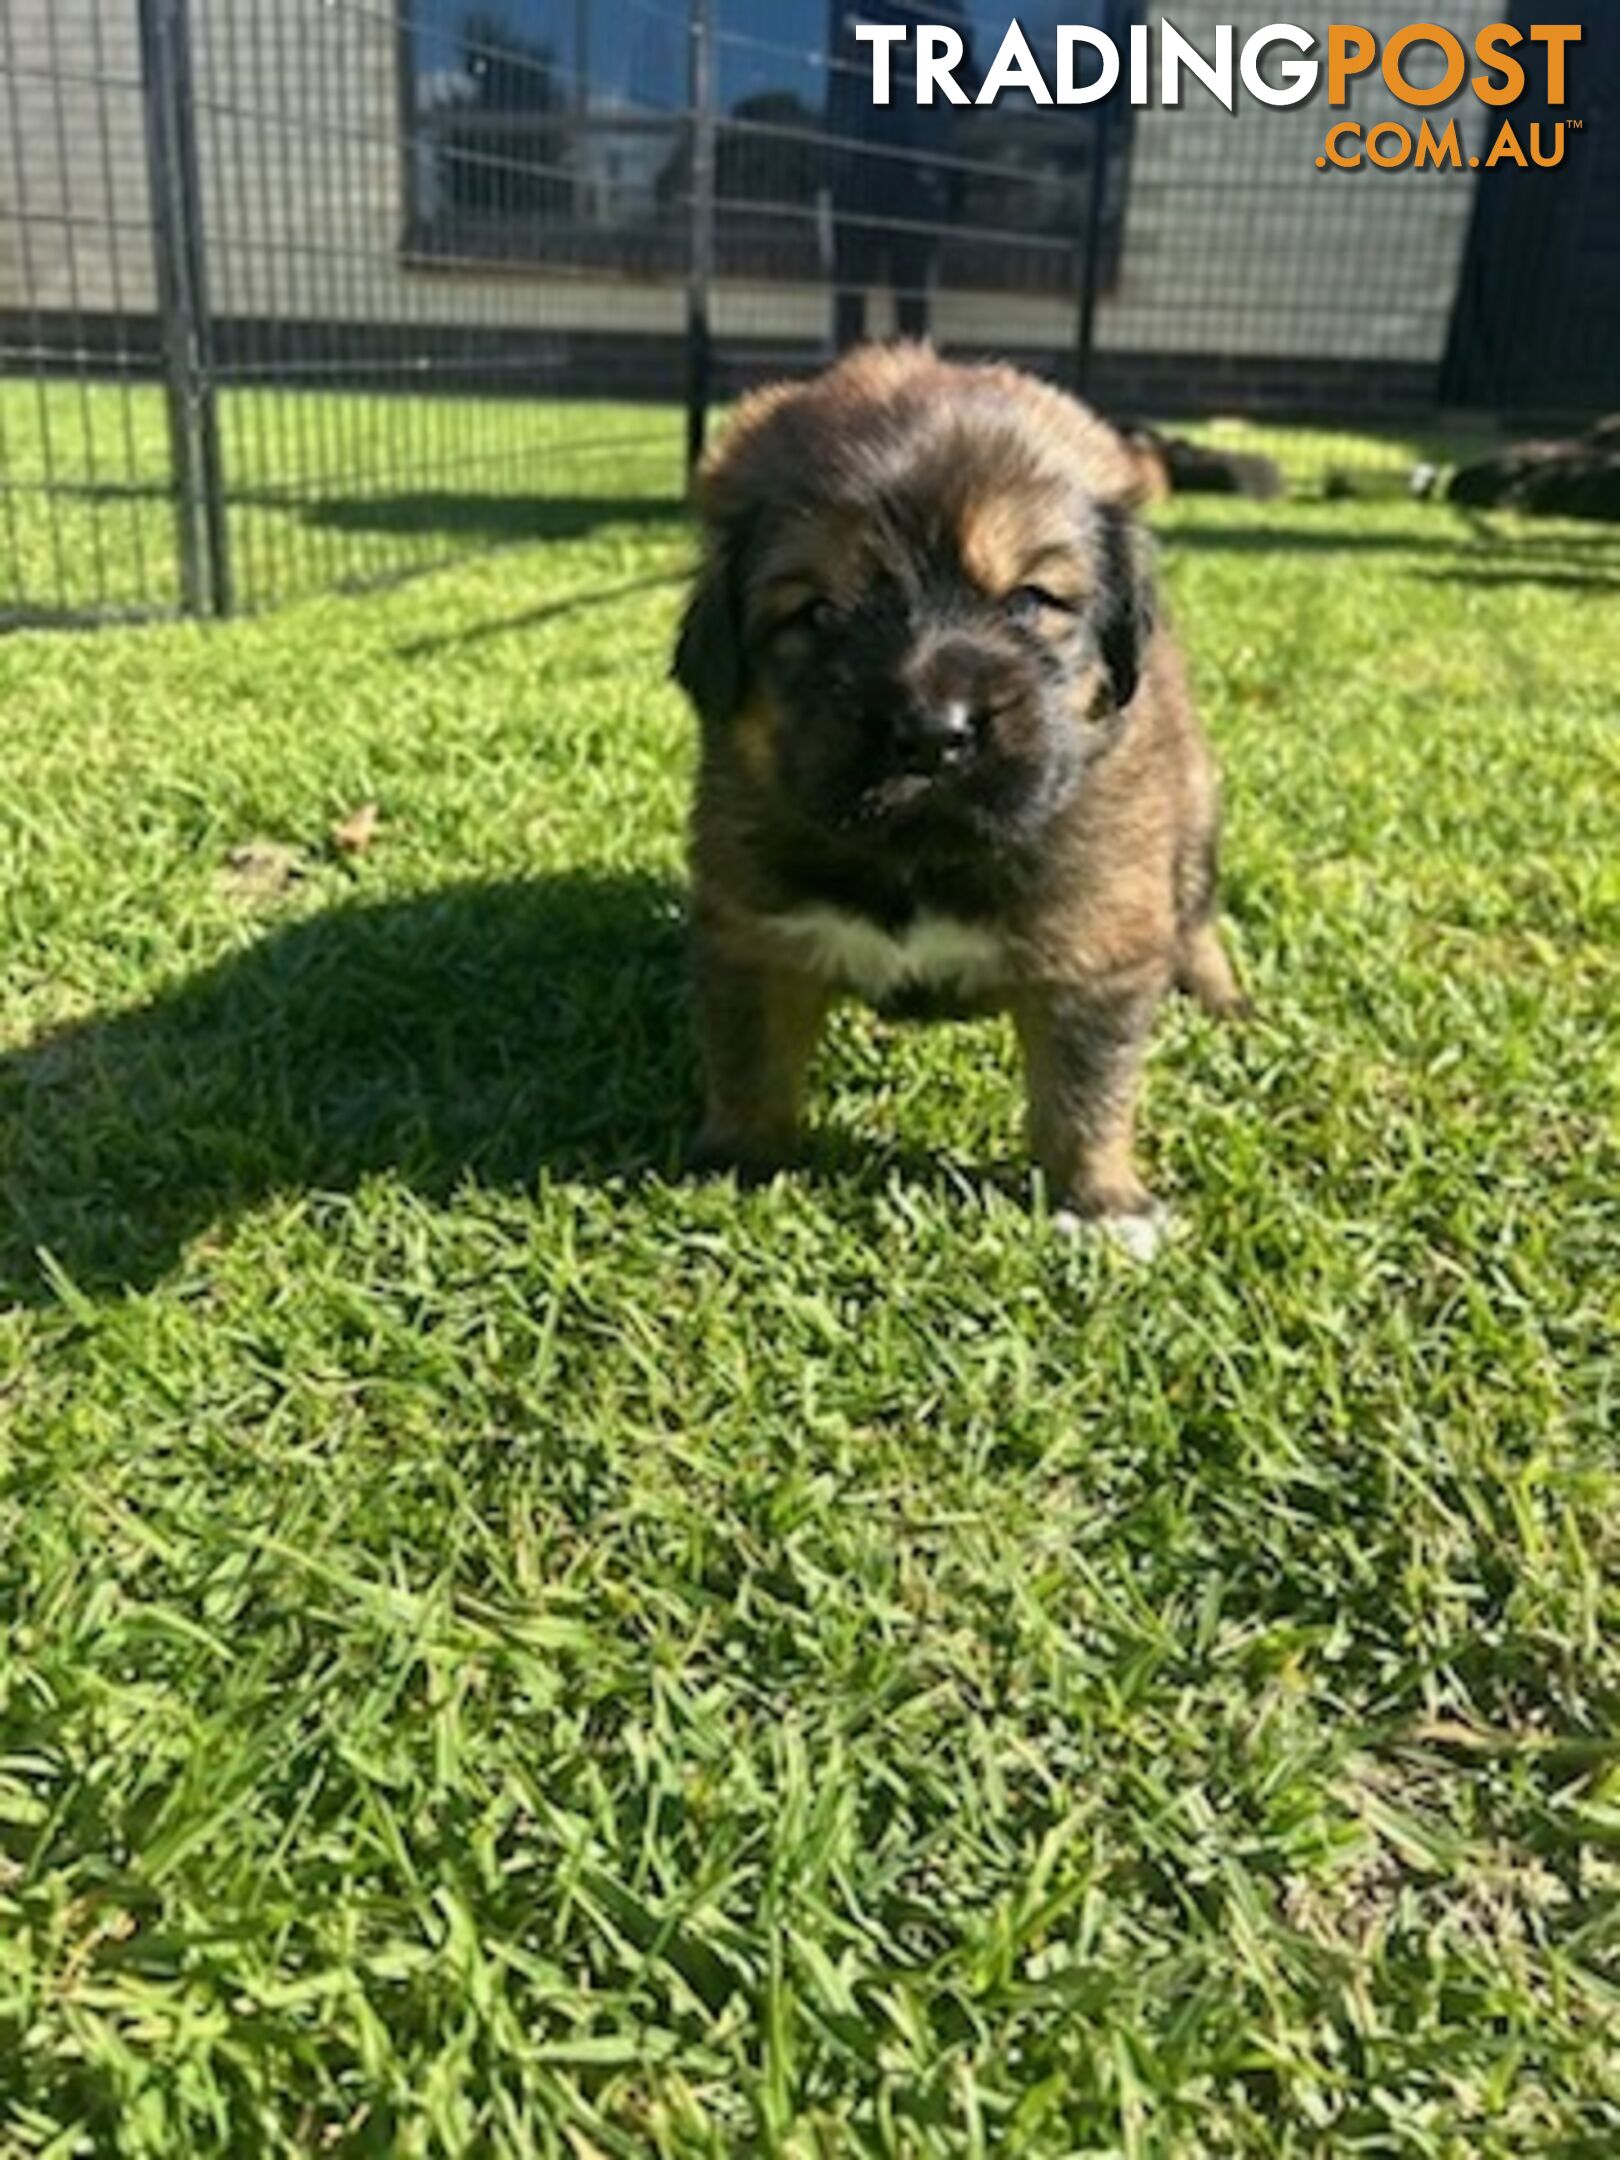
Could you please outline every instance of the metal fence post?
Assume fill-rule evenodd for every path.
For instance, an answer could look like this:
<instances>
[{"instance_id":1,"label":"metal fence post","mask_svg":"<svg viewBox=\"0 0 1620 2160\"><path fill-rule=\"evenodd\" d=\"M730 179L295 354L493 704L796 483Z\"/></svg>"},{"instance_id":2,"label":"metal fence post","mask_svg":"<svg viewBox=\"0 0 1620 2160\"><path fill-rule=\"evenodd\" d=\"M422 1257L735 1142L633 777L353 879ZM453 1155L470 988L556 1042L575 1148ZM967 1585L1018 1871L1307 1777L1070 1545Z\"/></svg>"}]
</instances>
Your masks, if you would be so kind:
<instances>
[{"instance_id":1,"label":"metal fence post","mask_svg":"<svg viewBox=\"0 0 1620 2160\"><path fill-rule=\"evenodd\" d=\"M187 0L139 0L143 97L155 273L163 347L182 598L187 613L230 613L231 589L223 471L214 380Z\"/></svg>"},{"instance_id":2,"label":"metal fence post","mask_svg":"<svg viewBox=\"0 0 1620 2160\"><path fill-rule=\"evenodd\" d=\"M691 189L686 332L687 392L687 475L695 470L703 451L712 385L711 291L715 253L715 121L711 0L691 0L689 20L689 83L691 146Z\"/></svg>"},{"instance_id":3,"label":"metal fence post","mask_svg":"<svg viewBox=\"0 0 1620 2160\"><path fill-rule=\"evenodd\" d=\"M1076 330L1075 389L1078 396L1085 397L1091 388L1097 306L1100 287L1105 204L1109 178L1110 132L1107 99L1093 105L1090 170Z\"/></svg>"}]
</instances>

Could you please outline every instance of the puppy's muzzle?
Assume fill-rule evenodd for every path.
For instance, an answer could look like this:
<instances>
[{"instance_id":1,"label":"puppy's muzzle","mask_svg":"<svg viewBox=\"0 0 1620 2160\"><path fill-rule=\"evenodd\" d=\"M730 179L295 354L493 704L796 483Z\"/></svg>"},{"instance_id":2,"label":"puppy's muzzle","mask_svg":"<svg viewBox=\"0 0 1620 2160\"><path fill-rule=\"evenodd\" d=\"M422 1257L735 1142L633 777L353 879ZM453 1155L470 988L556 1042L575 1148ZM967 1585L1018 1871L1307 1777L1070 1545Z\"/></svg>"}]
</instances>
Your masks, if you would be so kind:
<instances>
[{"instance_id":1,"label":"puppy's muzzle","mask_svg":"<svg viewBox=\"0 0 1620 2160\"><path fill-rule=\"evenodd\" d=\"M911 700L903 704L894 722L892 733L894 768L909 775L934 776L960 771L971 761L982 733L982 719L966 699L953 696L934 700Z\"/></svg>"},{"instance_id":2,"label":"puppy's muzzle","mask_svg":"<svg viewBox=\"0 0 1620 2160\"><path fill-rule=\"evenodd\" d=\"M898 672L897 695L890 732L890 755L895 772L911 776L938 778L962 776L987 746L995 711L1009 691L1006 655L979 642L948 633L920 639Z\"/></svg>"}]
</instances>

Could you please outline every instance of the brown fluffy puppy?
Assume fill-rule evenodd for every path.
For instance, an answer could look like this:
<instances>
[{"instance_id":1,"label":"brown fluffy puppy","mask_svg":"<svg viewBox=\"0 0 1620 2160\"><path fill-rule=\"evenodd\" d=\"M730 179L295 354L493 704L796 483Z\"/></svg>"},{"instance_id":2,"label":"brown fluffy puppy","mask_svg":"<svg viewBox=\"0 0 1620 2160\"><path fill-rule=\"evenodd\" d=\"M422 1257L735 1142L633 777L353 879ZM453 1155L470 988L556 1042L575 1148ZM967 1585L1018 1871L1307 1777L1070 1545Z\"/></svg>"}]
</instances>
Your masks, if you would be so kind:
<instances>
[{"instance_id":1,"label":"brown fluffy puppy","mask_svg":"<svg viewBox=\"0 0 1620 2160\"><path fill-rule=\"evenodd\" d=\"M1131 512L1141 484L1136 462L1109 427L1064 394L1008 368L949 365L924 347L864 348L809 384L770 388L743 401L698 479L706 551L680 633L674 672L702 718L702 755L690 844L705 1093L704 1159L757 1169L781 1160L796 1140L801 1082L830 1003L847 994L905 1014L1012 1012L1025 1058L1031 1144L1056 1206L1085 1217L1149 1218L1154 1205L1133 1164L1132 1127L1143 1053L1156 1005L1174 983L1224 1015L1243 1002L1214 925L1219 785L1170 634L1156 618L1148 545Z\"/></svg>"}]
</instances>

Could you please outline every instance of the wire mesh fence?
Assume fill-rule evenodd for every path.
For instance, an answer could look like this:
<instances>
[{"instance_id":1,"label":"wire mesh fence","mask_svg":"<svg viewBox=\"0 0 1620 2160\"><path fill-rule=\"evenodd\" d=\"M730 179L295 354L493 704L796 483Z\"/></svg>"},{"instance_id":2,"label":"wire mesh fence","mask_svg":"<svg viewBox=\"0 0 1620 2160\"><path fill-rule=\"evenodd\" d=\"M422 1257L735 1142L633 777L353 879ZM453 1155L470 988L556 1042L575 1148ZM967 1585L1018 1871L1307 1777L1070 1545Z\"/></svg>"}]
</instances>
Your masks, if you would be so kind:
<instances>
[{"instance_id":1,"label":"wire mesh fence","mask_svg":"<svg viewBox=\"0 0 1620 2160\"><path fill-rule=\"evenodd\" d=\"M1168 105L1154 45L1152 93L1064 106L1017 88L978 104L1012 11L948 0L852 6L816 0L0 0L0 619L12 624L238 608L398 575L490 545L580 531L614 507L674 502L711 407L766 376L811 369L863 336L928 335L949 352L1002 354L1082 388L1116 418L1180 424L1202 439L1272 453L1292 487L1399 484L1415 459L1442 456L1500 412L1593 411L1615 403L1614 129L1600 126L1610 68L1591 68L1584 150L1555 173L1319 170L1325 107L1223 106L1192 73ZM1084 24L1126 50L1143 11L1128 0L1061 0L1018 15L1050 82L1062 24ZM955 94L918 102L922 26L954 56ZM1176 26L1207 55L1231 12L1215 0L1185 0ZM880 103L861 23L899 30L889 102ZM1469 40L1501 7L1435 0L1430 17ZM1357 87L1356 117L1369 127L1401 110L1376 77ZM1382 36L1409 19L1405 0L1364 0L1357 17ZM1494 117L1466 102L1462 147L1477 156ZM1444 56L1430 45L1409 60L1414 81L1436 79ZM1330 8L1296 6L1300 26L1325 36ZM1102 56L1083 45L1076 87L1089 88Z\"/></svg>"}]
</instances>

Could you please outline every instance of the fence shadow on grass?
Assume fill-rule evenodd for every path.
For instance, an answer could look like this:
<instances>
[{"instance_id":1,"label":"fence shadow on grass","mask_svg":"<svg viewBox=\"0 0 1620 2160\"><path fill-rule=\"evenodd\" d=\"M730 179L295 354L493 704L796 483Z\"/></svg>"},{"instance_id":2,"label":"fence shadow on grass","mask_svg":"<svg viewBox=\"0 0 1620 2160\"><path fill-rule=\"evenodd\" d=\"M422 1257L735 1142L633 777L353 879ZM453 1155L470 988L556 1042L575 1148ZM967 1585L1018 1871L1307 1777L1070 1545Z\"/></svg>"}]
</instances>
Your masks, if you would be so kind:
<instances>
[{"instance_id":1,"label":"fence shadow on grass","mask_svg":"<svg viewBox=\"0 0 1620 2160\"><path fill-rule=\"evenodd\" d=\"M1585 595L1605 595L1620 598L1620 555L1610 563L1596 563L1590 570L1551 562L1533 567L1476 565L1422 571L1420 575L1426 583L1468 585L1483 588L1512 588L1532 582L1549 590Z\"/></svg>"},{"instance_id":2,"label":"fence shadow on grass","mask_svg":"<svg viewBox=\"0 0 1620 2160\"><path fill-rule=\"evenodd\" d=\"M448 650L475 645L587 611L613 607L628 599L685 584L691 572L684 568L651 574L611 585L587 588L545 600L532 607L445 631L401 641L393 649L403 659L427 658Z\"/></svg>"},{"instance_id":3,"label":"fence shadow on grass","mask_svg":"<svg viewBox=\"0 0 1620 2160\"><path fill-rule=\"evenodd\" d=\"M1323 506L1287 522L1278 521L1167 525L1160 534L1165 553L1172 560L1179 554L1229 554L1253 557L1387 554L1412 557L1413 575L1430 582L1500 586L1535 584L1576 592L1620 591L1620 528L1597 525L1582 530L1560 525L1544 530L1527 523L1497 526L1471 520L1465 526L1447 517L1425 532L1410 523L1374 528L1340 525L1334 506Z\"/></svg>"},{"instance_id":4,"label":"fence shadow on grass","mask_svg":"<svg viewBox=\"0 0 1620 2160\"><path fill-rule=\"evenodd\" d=\"M342 905L281 927L144 1006L83 1022L0 1059L0 1301L34 1303L49 1294L37 1251L44 1248L90 1294L152 1285L172 1266L186 1240L279 1190L347 1191L372 1171L397 1172L422 1194L442 1200L468 1175L498 1186L526 1187L541 1168L590 1178L677 1168L697 1098L687 998L686 935L676 888L653 878L572 872L534 881L463 885L408 899Z\"/></svg>"},{"instance_id":5,"label":"fence shadow on grass","mask_svg":"<svg viewBox=\"0 0 1620 2160\"><path fill-rule=\"evenodd\" d=\"M476 546L503 547L521 543L585 539L603 527L675 525L688 519L687 508L677 495L535 494L445 488L396 493L351 492L286 502L305 522L323 530L352 534L450 538Z\"/></svg>"}]
</instances>

